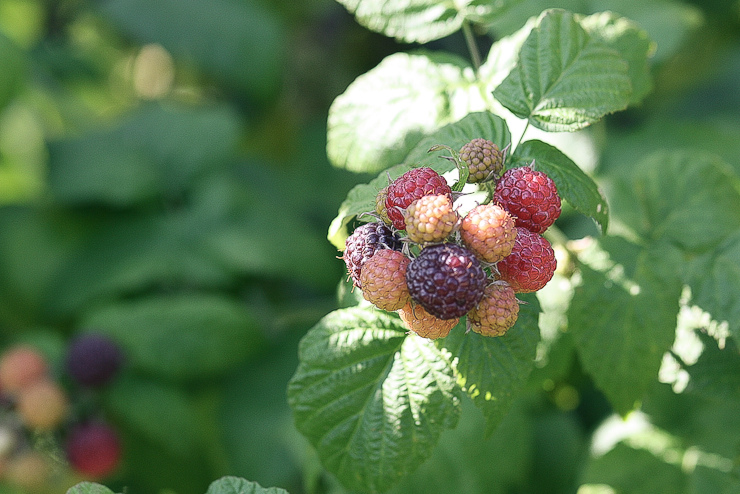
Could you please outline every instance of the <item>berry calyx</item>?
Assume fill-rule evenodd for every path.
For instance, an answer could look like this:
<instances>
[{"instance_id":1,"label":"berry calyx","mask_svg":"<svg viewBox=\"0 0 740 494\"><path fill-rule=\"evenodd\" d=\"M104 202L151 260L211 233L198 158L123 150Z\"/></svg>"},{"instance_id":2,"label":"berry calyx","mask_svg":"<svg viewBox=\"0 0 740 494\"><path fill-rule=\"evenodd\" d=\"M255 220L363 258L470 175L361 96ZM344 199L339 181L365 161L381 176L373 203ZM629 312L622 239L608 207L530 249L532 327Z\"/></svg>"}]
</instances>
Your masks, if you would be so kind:
<instances>
[{"instance_id":1,"label":"berry calyx","mask_svg":"<svg viewBox=\"0 0 740 494\"><path fill-rule=\"evenodd\" d=\"M494 191L494 201L498 203L515 217L516 226L523 227L535 233L542 234L561 214L561 201L555 184L552 179L542 172L533 170L529 167L525 167L509 169L501 177Z\"/></svg>"},{"instance_id":2,"label":"berry calyx","mask_svg":"<svg viewBox=\"0 0 740 494\"><path fill-rule=\"evenodd\" d=\"M70 465L76 471L93 478L104 478L114 471L120 461L121 453L121 447L118 435L113 428L103 422L92 422L76 426L70 433L66 441L65 448Z\"/></svg>"},{"instance_id":3,"label":"berry calyx","mask_svg":"<svg viewBox=\"0 0 740 494\"><path fill-rule=\"evenodd\" d=\"M391 231L389 227L379 222L374 222L359 226L346 240L346 247L342 257L345 262L350 276L355 286L362 288L360 277L363 264L379 250L384 249L401 250L402 244L397 235Z\"/></svg>"},{"instance_id":4,"label":"berry calyx","mask_svg":"<svg viewBox=\"0 0 740 494\"><path fill-rule=\"evenodd\" d=\"M412 202L404 212L405 228L409 239L418 243L430 243L443 241L451 234L458 221L458 216L454 209L450 197L446 195L427 195Z\"/></svg>"},{"instance_id":5,"label":"berry calyx","mask_svg":"<svg viewBox=\"0 0 740 494\"><path fill-rule=\"evenodd\" d=\"M407 268L406 278L411 298L432 315L441 319L452 319L461 317L480 301L487 281L486 273L473 253L463 247L456 244L449 243L425 247Z\"/></svg>"},{"instance_id":6,"label":"berry calyx","mask_svg":"<svg viewBox=\"0 0 740 494\"><path fill-rule=\"evenodd\" d=\"M379 308L388 311L394 311L402 308L409 301L410 297L405 276L410 260L399 251L384 249L379 251L372 257L365 262L360 276L364 298Z\"/></svg>"},{"instance_id":7,"label":"berry calyx","mask_svg":"<svg viewBox=\"0 0 740 494\"><path fill-rule=\"evenodd\" d=\"M391 221L387 213L386 205L385 205L387 197L388 191L388 187L386 186L378 192L376 196L375 203L375 211L378 216L386 225L390 225Z\"/></svg>"},{"instance_id":8,"label":"berry calyx","mask_svg":"<svg viewBox=\"0 0 740 494\"><path fill-rule=\"evenodd\" d=\"M499 262L497 266L501 279L509 283L516 293L532 292L542 289L550 280L554 274L557 264L553 248L545 238L522 227L517 227L517 234L511 254Z\"/></svg>"},{"instance_id":9,"label":"berry calyx","mask_svg":"<svg viewBox=\"0 0 740 494\"><path fill-rule=\"evenodd\" d=\"M22 420L29 428L46 431L56 428L66 417L69 407L67 395L58 384L50 379L44 378L22 389L18 395L17 408L18 413Z\"/></svg>"},{"instance_id":10,"label":"berry calyx","mask_svg":"<svg viewBox=\"0 0 740 494\"><path fill-rule=\"evenodd\" d=\"M429 167L420 167L408 171L392 182L388 187L386 202L387 215L396 229L401 230L405 229L405 223L403 212L412 202L426 195L446 195L451 198L451 189L443 177Z\"/></svg>"},{"instance_id":11,"label":"berry calyx","mask_svg":"<svg viewBox=\"0 0 740 494\"><path fill-rule=\"evenodd\" d=\"M512 287L504 282L498 281L487 286L480 302L468 314L468 320L473 331L485 336L502 336L514 325L518 317L519 305Z\"/></svg>"},{"instance_id":12,"label":"berry calyx","mask_svg":"<svg viewBox=\"0 0 740 494\"><path fill-rule=\"evenodd\" d=\"M446 337L454 326L459 322L458 318L442 320L430 314L421 306L408 302L403 308L398 311L399 315L407 328L422 337L430 339L436 339Z\"/></svg>"},{"instance_id":13,"label":"berry calyx","mask_svg":"<svg viewBox=\"0 0 740 494\"><path fill-rule=\"evenodd\" d=\"M4 393L15 394L25 387L30 385L37 381L46 377L48 370L48 365L44 356L37 350L33 347L28 345L17 345L8 349L0 358L0 388Z\"/></svg>"},{"instance_id":14,"label":"berry calyx","mask_svg":"<svg viewBox=\"0 0 740 494\"><path fill-rule=\"evenodd\" d=\"M509 255L514 245L516 235L515 222L511 215L499 205L493 204L475 206L462 220L460 229L461 239L465 246L481 259L490 263L495 263Z\"/></svg>"},{"instance_id":15,"label":"berry calyx","mask_svg":"<svg viewBox=\"0 0 740 494\"><path fill-rule=\"evenodd\" d=\"M72 340L68 348L66 359L66 367L69 374L79 385L91 387L98 387L108 384L120 368L123 358L122 352L118 344L106 335L95 333L87 333L79 336Z\"/></svg>"},{"instance_id":16,"label":"berry calyx","mask_svg":"<svg viewBox=\"0 0 740 494\"><path fill-rule=\"evenodd\" d=\"M467 183L478 183L489 180L497 176L501 171L503 167L503 154L495 143L482 138L476 138L467 143L460 149L459 158L467 164L469 172Z\"/></svg>"}]
</instances>

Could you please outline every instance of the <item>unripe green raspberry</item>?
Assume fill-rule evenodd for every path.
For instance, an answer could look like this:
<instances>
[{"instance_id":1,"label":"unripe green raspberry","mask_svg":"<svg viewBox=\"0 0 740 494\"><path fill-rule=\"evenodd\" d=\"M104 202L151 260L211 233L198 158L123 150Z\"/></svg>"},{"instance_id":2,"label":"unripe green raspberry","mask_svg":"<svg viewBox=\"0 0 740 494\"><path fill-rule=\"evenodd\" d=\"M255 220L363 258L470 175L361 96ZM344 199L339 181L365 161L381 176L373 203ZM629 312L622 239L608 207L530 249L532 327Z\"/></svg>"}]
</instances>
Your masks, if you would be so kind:
<instances>
[{"instance_id":1,"label":"unripe green raspberry","mask_svg":"<svg viewBox=\"0 0 740 494\"><path fill-rule=\"evenodd\" d=\"M429 195L413 201L404 212L406 231L409 239L418 243L427 243L442 242L450 235L458 220L458 214L454 211L452 202L448 195Z\"/></svg>"},{"instance_id":2,"label":"unripe green raspberry","mask_svg":"<svg viewBox=\"0 0 740 494\"><path fill-rule=\"evenodd\" d=\"M410 297L406 281L406 269L411 261L399 251L388 249L381 249L374 256L367 260L363 266L360 278L364 298L381 309L388 311L394 311L400 309L408 302Z\"/></svg>"},{"instance_id":3,"label":"unripe green raspberry","mask_svg":"<svg viewBox=\"0 0 740 494\"><path fill-rule=\"evenodd\" d=\"M472 330L484 336L502 336L514 325L518 317L519 305L513 289L505 282L498 281L486 286L483 297L476 307L467 314Z\"/></svg>"},{"instance_id":4,"label":"unripe green raspberry","mask_svg":"<svg viewBox=\"0 0 740 494\"><path fill-rule=\"evenodd\" d=\"M494 263L501 260L510 254L514 245L517 232L514 219L508 212L498 205L494 204L476 206L463 218L460 229L462 241L476 256L487 262Z\"/></svg>"},{"instance_id":5,"label":"unripe green raspberry","mask_svg":"<svg viewBox=\"0 0 740 494\"><path fill-rule=\"evenodd\" d=\"M459 318L449 319L440 319L430 314L420 305L409 302L402 308L398 312L401 318L407 328L423 338L434 339L445 337L449 334L450 330L459 322Z\"/></svg>"},{"instance_id":6,"label":"unripe green raspberry","mask_svg":"<svg viewBox=\"0 0 740 494\"><path fill-rule=\"evenodd\" d=\"M459 155L460 159L468 165L469 173L467 183L479 183L490 179L498 175L501 171L503 167L503 154L499 149L497 145L492 142L482 138L477 138L465 144L460 150Z\"/></svg>"}]
</instances>

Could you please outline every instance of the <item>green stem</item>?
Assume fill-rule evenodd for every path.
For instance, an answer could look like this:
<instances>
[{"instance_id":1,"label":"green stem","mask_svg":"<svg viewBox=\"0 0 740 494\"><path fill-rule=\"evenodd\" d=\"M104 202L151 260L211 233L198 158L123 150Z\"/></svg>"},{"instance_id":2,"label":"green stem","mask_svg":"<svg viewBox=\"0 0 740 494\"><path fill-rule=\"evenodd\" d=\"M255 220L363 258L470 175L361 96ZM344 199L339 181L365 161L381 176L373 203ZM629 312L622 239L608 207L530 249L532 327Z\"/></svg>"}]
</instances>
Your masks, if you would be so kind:
<instances>
[{"instance_id":1,"label":"green stem","mask_svg":"<svg viewBox=\"0 0 740 494\"><path fill-rule=\"evenodd\" d=\"M467 20L463 21L462 28L466 43L471 56L476 75L481 65L481 58L479 50L474 38L474 35L470 24Z\"/></svg>"},{"instance_id":2,"label":"green stem","mask_svg":"<svg viewBox=\"0 0 740 494\"><path fill-rule=\"evenodd\" d=\"M522 132L518 141L515 149L518 148L521 143L522 143L524 136L526 133L528 129L530 124L529 120L527 120L525 126L524 130Z\"/></svg>"}]
</instances>

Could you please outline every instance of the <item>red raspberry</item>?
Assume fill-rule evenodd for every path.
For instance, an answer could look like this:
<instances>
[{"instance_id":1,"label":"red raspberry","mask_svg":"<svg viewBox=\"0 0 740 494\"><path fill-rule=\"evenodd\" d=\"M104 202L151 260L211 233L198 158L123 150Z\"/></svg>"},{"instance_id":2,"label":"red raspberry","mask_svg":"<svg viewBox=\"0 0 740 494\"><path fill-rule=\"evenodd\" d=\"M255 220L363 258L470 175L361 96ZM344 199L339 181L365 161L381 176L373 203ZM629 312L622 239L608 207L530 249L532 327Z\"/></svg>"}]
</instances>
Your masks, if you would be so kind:
<instances>
[{"instance_id":1,"label":"red raspberry","mask_svg":"<svg viewBox=\"0 0 740 494\"><path fill-rule=\"evenodd\" d=\"M542 234L561 214L561 201L555 184L545 173L533 170L527 166L519 168L509 169L503 174L496 186L494 194L494 201L500 204L515 217L517 226L526 228L535 233Z\"/></svg>"},{"instance_id":2,"label":"red raspberry","mask_svg":"<svg viewBox=\"0 0 740 494\"><path fill-rule=\"evenodd\" d=\"M413 201L427 195L447 195L452 200L451 189L443 177L429 167L420 167L408 171L395 180L389 185L386 200L386 208L388 216L396 229L401 230L405 229L405 223L403 212Z\"/></svg>"},{"instance_id":3,"label":"red raspberry","mask_svg":"<svg viewBox=\"0 0 740 494\"><path fill-rule=\"evenodd\" d=\"M459 322L458 318L442 320L430 314L420 305L415 305L409 301L399 312L400 317L408 329L420 336L425 338L432 339L442 338L447 336L452 328Z\"/></svg>"},{"instance_id":4,"label":"red raspberry","mask_svg":"<svg viewBox=\"0 0 740 494\"><path fill-rule=\"evenodd\" d=\"M468 165L469 175L467 181L469 183L477 183L489 180L499 174L503 166L503 154L495 143L482 138L477 138L467 143L460 149L459 158Z\"/></svg>"},{"instance_id":5,"label":"red raspberry","mask_svg":"<svg viewBox=\"0 0 740 494\"><path fill-rule=\"evenodd\" d=\"M121 455L121 445L116 431L107 424L99 422L91 422L76 426L70 433L66 442L66 453L71 466L74 470L87 476L98 479L108 476L118 465Z\"/></svg>"},{"instance_id":6,"label":"red raspberry","mask_svg":"<svg viewBox=\"0 0 740 494\"><path fill-rule=\"evenodd\" d=\"M405 226L409 240L419 243L430 243L443 241L450 235L457 223L458 216L453 207L451 199L446 195L428 195L412 202L404 212Z\"/></svg>"},{"instance_id":7,"label":"red raspberry","mask_svg":"<svg viewBox=\"0 0 740 494\"><path fill-rule=\"evenodd\" d=\"M502 336L514 325L518 317L519 305L512 287L505 282L497 281L486 287L483 297L477 306L468 313L468 320L471 324L471 328L476 332L484 336Z\"/></svg>"},{"instance_id":8,"label":"red raspberry","mask_svg":"<svg viewBox=\"0 0 740 494\"><path fill-rule=\"evenodd\" d=\"M516 232L514 220L508 212L498 205L494 204L476 206L463 218L460 229L462 241L476 256L485 261L491 263L497 262L510 254L515 242Z\"/></svg>"},{"instance_id":9,"label":"red raspberry","mask_svg":"<svg viewBox=\"0 0 740 494\"><path fill-rule=\"evenodd\" d=\"M363 266L360 278L364 298L381 309L388 311L394 311L402 308L408 301L410 297L405 277L410 260L398 250L383 249L367 260Z\"/></svg>"},{"instance_id":10,"label":"red raspberry","mask_svg":"<svg viewBox=\"0 0 740 494\"><path fill-rule=\"evenodd\" d=\"M502 279L508 282L517 293L534 292L544 287L554 274L557 264L553 249L550 244L545 238L522 227L517 227L517 234L514 247L510 255L497 263L497 268Z\"/></svg>"},{"instance_id":11,"label":"red raspberry","mask_svg":"<svg viewBox=\"0 0 740 494\"><path fill-rule=\"evenodd\" d=\"M346 247L342 257L345 262L350 276L355 286L362 288L360 277L363 264L379 250L388 248L395 250L401 250L402 246L401 242L397 235L392 232L388 226L378 222L364 224L360 226L350 235L346 241Z\"/></svg>"},{"instance_id":12,"label":"red raspberry","mask_svg":"<svg viewBox=\"0 0 740 494\"><path fill-rule=\"evenodd\" d=\"M456 244L449 243L425 247L407 268L406 279L412 299L423 307L432 315L441 319L452 319L461 317L477 304L480 300L487 282L486 274L476 257L468 250Z\"/></svg>"}]
</instances>

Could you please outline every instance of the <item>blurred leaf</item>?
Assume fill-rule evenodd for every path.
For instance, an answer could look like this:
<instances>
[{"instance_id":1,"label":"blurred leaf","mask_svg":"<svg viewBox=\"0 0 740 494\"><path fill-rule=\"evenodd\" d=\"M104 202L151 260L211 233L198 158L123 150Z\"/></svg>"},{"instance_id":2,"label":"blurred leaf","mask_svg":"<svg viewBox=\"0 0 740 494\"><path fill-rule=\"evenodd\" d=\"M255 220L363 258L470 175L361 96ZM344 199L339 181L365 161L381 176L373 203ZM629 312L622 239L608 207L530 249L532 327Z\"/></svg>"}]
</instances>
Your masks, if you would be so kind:
<instances>
[{"instance_id":1,"label":"blurred leaf","mask_svg":"<svg viewBox=\"0 0 740 494\"><path fill-rule=\"evenodd\" d=\"M172 380L201 379L220 374L241 363L249 355L259 349L262 342L254 317L243 304L222 295L192 294L188 295L154 296L142 300L117 303L90 311L80 322L80 327L97 329L108 335L121 344L128 359L135 368Z\"/></svg>"},{"instance_id":2,"label":"blurred leaf","mask_svg":"<svg viewBox=\"0 0 740 494\"><path fill-rule=\"evenodd\" d=\"M482 411L486 420L486 436L490 438L506 414L513 401L525 389L527 378L534 365L535 354L539 336L538 320L540 311L540 306L535 296L527 294L519 296L526 304L520 306L519 317L514 327L501 337L484 337L474 332L465 333L460 326L455 329L442 342L443 347L453 355L458 382L463 389Z\"/></svg>"},{"instance_id":3,"label":"blurred leaf","mask_svg":"<svg viewBox=\"0 0 740 494\"><path fill-rule=\"evenodd\" d=\"M23 87L23 83L26 77L26 59L24 53L8 38L0 31L0 67L3 67L0 71L0 110L2 110L5 106L16 94Z\"/></svg>"},{"instance_id":4,"label":"blurred leaf","mask_svg":"<svg viewBox=\"0 0 740 494\"><path fill-rule=\"evenodd\" d=\"M613 216L618 218L644 238L653 241L665 239L691 253L698 253L715 247L740 227L740 178L734 174L732 168L715 155L699 151L678 149L671 151L657 151L644 158L633 166L630 173L621 178L621 188L614 193L611 202Z\"/></svg>"},{"instance_id":5,"label":"blurred leaf","mask_svg":"<svg viewBox=\"0 0 740 494\"><path fill-rule=\"evenodd\" d=\"M239 130L235 115L225 107L208 108L195 111L177 107L167 108L151 104L135 112L114 128L91 133L79 138L55 142L50 145L49 179L52 191L59 200L66 203L87 203L100 202L116 206L128 206L159 196L178 197L197 174L221 165L234 154Z\"/></svg>"},{"instance_id":6,"label":"blurred leaf","mask_svg":"<svg viewBox=\"0 0 740 494\"><path fill-rule=\"evenodd\" d=\"M285 63L286 49L286 33L276 18L253 1L210 0L205 3L199 0L103 0L100 7L103 13L126 32L144 43L159 43L179 58L195 60L200 66L229 85L262 99L272 96L280 85L280 80Z\"/></svg>"},{"instance_id":7,"label":"blurred leaf","mask_svg":"<svg viewBox=\"0 0 740 494\"><path fill-rule=\"evenodd\" d=\"M201 427L192 402L182 390L152 381L122 375L105 391L105 405L118 422L140 435L157 444L157 446L177 456L185 456L195 453L202 444Z\"/></svg>"},{"instance_id":8,"label":"blurred leaf","mask_svg":"<svg viewBox=\"0 0 740 494\"><path fill-rule=\"evenodd\" d=\"M262 488L259 484L245 480L245 479L232 476L226 476L214 481L209 487L206 494L288 494L288 492L282 489L274 487L268 488Z\"/></svg>"},{"instance_id":9,"label":"blurred leaf","mask_svg":"<svg viewBox=\"0 0 740 494\"><path fill-rule=\"evenodd\" d=\"M631 86L627 71L627 64L618 53L599 40L592 38L580 25L572 14L561 10L547 10L540 18L538 26L533 29L520 51L518 64L501 84L494 90L494 97L517 116L528 120L534 126L546 131L575 131L600 120L604 115L626 108L630 98Z\"/></svg>"},{"instance_id":10,"label":"blurred leaf","mask_svg":"<svg viewBox=\"0 0 740 494\"><path fill-rule=\"evenodd\" d=\"M736 341L740 341L740 288L740 230L736 230L734 234L723 242L717 249L709 251L693 261L691 278L689 282L692 289L692 301L711 314L713 318L719 321L727 321L731 333Z\"/></svg>"},{"instance_id":11,"label":"blurred leaf","mask_svg":"<svg viewBox=\"0 0 740 494\"><path fill-rule=\"evenodd\" d=\"M393 494L419 494L442 493L469 494L509 494L513 485L522 485L531 474L531 464L534 446L533 435L533 418L526 401L516 400L491 438L483 439L480 432L485 429L485 420L469 399L465 399L459 425L453 431L445 431L431 456L423 465L390 491Z\"/></svg>"},{"instance_id":12,"label":"blurred leaf","mask_svg":"<svg viewBox=\"0 0 740 494\"><path fill-rule=\"evenodd\" d=\"M593 179L586 174L569 158L555 147L538 140L531 140L518 145L512 157L511 168L528 165L535 161L534 168L547 174L556 184L560 197L565 200L576 210L594 219L600 227L602 234L606 232L609 218L607 202Z\"/></svg>"},{"instance_id":13,"label":"blurred leaf","mask_svg":"<svg viewBox=\"0 0 740 494\"><path fill-rule=\"evenodd\" d=\"M686 488L686 477L683 473L680 466L665 462L648 451L639 449L634 449L623 444L617 444L614 448L603 456L590 461L581 479L582 483L593 484L603 484L611 486L620 494L654 494L659 492L670 493L684 493Z\"/></svg>"},{"instance_id":14,"label":"blurred leaf","mask_svg":"<svg viewBox=\"0 0 740 494\"><path fill-rule=\"evenodd\" d=\"M663 355L673 343L679 306L678 302L682 287L675 268L681 260L675 249L666 243L642 249L616 237L605 237L598 242L604 250L597 258L607 256L602 265L580 265L582 283L576 289L567 314L569 327L583 366L617 411L623 415L631 411L657 376ZM620 264L620 256L629 260L630 264ZM608 256L613 253L611 261Z\"/></svg>"},{"instance_id":15,"label":"blurred leaf","mask_svg":"<svg viewBox=\"0 0 740 494\"><path fill-rule=\"evenodd\" d=\"M464 0L456 2L445 0L337 0L356 16L358 22L369 29L408 43L415 42L424 43L450 35L460 29L466 19L483 21L494 16L500 11L506 9L508 5L517 3L522 0L508 0L496 2L481 0Z\"/></svg>"},{"instance_id":16,"label":"blurred leaf","mask_svg":"<svg viewBox=\"0 0 740 494\"><path fill-rule=\"evenodd\" d=\"M480 78L485 81L492 88L498 86L508 75L517 63L519 53L524 43L537 23L537 19L533 17L519 25L516 31L506 36L496 40L492 45L486 58L479 69ZM519 5L525 5L531 2L519 2Z\"/></svg>"},{"instance_id":17,"label":"blurred leaf","mask_svg":"<svg viewBox=\"0 0 740 494\"><path fill-rule=\"evenodd\" d=\"M114 492L102 485L97 483L89 482L81 482L67 490L67 494L114 494Z\"/></svg>"},{"instance_id":18,"label":"blurred leaf","mask_svg":"<svg viewBox=\"0 0 740 494\"><path fill-rule=\"evenodd\" d=\"M400 319L384 312L367 308L349 308L332 312L310 330L301 342L299 350L300 364L288 387L288 396L298 428L317 450L324 466L338 477L348 488L371 492L383 492L420 465L431 453L442 431L456 426L460 411L458 392L447 353L436 348L432 342L413 335L409 336Z\"/></svg>"},{"instance_id":19,"label":"blurred leaf","mask_svg":"<svg viewBox=\"0 0 740 494\"><path fill-rule=\"evenodd\" d=\"M432 132L441 126L461 118L471 111L482 110L485 106L479 89L475 84L473 72L465 61L443 53L396 53L385 58L379 65L356 79L343 94L335 99L329 111L327 135L327 152L330 160L335 166L358 172L376 172L401 162L424 135Z\"/></svg>"},{"instance_id":20,"label":"blurred leaf","mask_svg":"<svg viewBox=\"0 0 740 494\"><path fill-rule=\"evenodd\" d=\"M740 354L734 340L728 340L725 347L720 349L716 340L705 334L699 334L704 346L702 352L697 361L686 369L690 377L686 392L705 397L710 400L727 401L734 401L740 403Z\"/></svg>"},{"instance_id":21,"label":"blurred leaf","mask_svg":"<svg viewBox=\"0 0 740 494\"><path fill-rule=\"evenodd\" d=\"M652 89L652 79L648 62L649 58L655 50L656 45L648 36L647 32L634 22L613 12L602 12L578 19L580 24L592 38L600 41L611 48L617 51L628 64L628 73L631 83L632 91L629 104L633 105L639 103Z\"/></svg>"}]
</instances>

